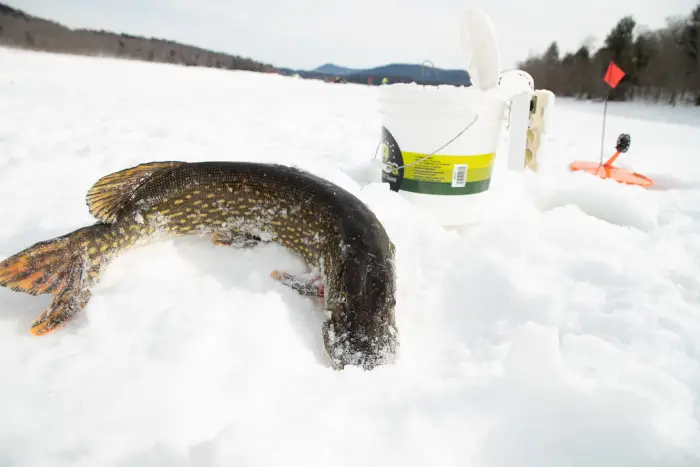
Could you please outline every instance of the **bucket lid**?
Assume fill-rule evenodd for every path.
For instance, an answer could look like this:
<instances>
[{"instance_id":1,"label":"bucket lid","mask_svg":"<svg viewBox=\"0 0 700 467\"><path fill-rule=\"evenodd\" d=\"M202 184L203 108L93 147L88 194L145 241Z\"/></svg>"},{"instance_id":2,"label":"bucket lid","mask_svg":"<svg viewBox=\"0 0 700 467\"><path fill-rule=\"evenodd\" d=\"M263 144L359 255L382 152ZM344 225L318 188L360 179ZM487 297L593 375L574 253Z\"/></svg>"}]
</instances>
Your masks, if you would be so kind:
<instances>
[{"instance_id":1,"label":"bucket lid","mask_svg":"<svg viewBox=\"0 0 700 467\"><path fill-rule=\"evenodd\" d=\"M480 9L470 8L465 11L461 21L461 43L466 62L466 67L473 85L483 90L493 89L498 83L500 70L500 59L498 46L493 25L488 15Z\"/></svg>"}]
</instances>

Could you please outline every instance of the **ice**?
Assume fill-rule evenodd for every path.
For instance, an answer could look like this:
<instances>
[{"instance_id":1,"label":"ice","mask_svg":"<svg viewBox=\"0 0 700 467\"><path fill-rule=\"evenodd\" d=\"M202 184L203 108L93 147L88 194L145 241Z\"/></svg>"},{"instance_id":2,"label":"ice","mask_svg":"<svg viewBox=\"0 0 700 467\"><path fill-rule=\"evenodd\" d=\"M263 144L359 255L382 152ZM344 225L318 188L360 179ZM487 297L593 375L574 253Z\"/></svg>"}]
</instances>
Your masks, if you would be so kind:
<instances>
[{"instance_id":1,"label":"ice","mask_svg":"<svg viewBox=\"0 0 700 467\"><path fill-rule=\"evenodd\" d=\"M599 159L602 105L558 98L537 174L506 173L507 133L502 138L486 216L460 229L442 229L417 207L378 181L380 168L371 165L381 130L376 87L290 79L279 76L101 58L74 57L0 49L0 259L32 244L94 222L84 203L86 191L101 176L139 163L158 160L249 160L285 163L313 172L351 191L366 202L384 224L397 250L397 317L401 346L398 362L366 372L356 368L332 371L322 344L323 305L317 298L303 297L269 276L274 269L302 276L309 272L300 257L273 243L244 249L213 245L208 238L166 239L125 252L107 268L88 305L64 330L39 338L27 333L32 321L52 299L0 290L0 466L284 466L667 467L700 465L700 182L700 109L610 103L604 155L610 157L618 133L630 133L633 144L618 162L656 180L654 189L626 186L567 170L568 161Z\"/></svg>"}]
</instances>

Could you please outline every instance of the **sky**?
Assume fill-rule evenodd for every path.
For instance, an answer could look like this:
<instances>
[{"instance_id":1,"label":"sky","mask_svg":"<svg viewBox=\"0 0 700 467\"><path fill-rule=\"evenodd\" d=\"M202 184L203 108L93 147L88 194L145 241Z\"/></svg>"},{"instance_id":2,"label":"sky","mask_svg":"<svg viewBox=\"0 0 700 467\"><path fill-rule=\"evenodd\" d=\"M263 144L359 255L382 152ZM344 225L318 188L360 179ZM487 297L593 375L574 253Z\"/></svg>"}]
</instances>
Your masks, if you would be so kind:
<instances>
[{"instance_id":1,"label":"sky","mask_svg":"<svg viewBox=\"0 0 700 467\"><path fill-rule=\"evenodd\" d=\"M343 2L327 0L80 0L0 0L27 13L53 20L70 27L85 27L169 39L218 51L248 57L280 67L312 69L328 62L353 68L364 68L391 63L419 63L429 59L438 68L465 68L465 63L460 42L460 21L465 9L472 7L483 9L492 19L499 48L499 59L502 70L512 69L530 54L542 53L553 40L558 41L561 52L575 51L585 40L599 46L609 31L623 15L632 15L638 24L653 28L664 26L666 17L689 14L700 0L591 0L572 2L549 0L475 0L470 2L454 0L356 0Z\"/></svg>"}]
</instances>

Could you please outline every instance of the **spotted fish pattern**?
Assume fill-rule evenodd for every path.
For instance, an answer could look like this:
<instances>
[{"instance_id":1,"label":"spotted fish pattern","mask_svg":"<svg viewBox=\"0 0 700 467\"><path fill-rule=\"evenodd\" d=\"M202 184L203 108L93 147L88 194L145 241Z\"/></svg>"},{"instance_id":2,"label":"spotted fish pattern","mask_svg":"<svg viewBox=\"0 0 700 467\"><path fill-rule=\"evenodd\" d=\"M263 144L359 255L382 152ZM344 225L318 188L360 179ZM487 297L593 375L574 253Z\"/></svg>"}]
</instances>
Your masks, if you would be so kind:
<instances>
[{"instance_id":1,"label":"spotted fish pattern","mask_svg":"<svg viewBox=\"0 0 700 467\"><path fill-rule=\"evenodd\" d=\"M370 209L355 196L335 184L302 170L281 165L244 162L209 162L193 163L167 161L146 163L110 174L97 181L87 193L86 200L90 213L98 219L96 223L56 238L37 243L0 262L0 286L34 295L51 294L56 296L47 310L35 319L30 331L33 335L45 335L63 326L89 302L92 288L109 262L121 252L133 246L179 236L208 236L218 245L253 247L261 242L276 242L301 255L318 277L306 279L275 270L272 276L303 294L322 296L326 316L321 333L331 366L337 370L352 364L368 369L394 361L398 350L398 335L395 316L395 248L382 225Z\"/></svg>"}]
</instances>

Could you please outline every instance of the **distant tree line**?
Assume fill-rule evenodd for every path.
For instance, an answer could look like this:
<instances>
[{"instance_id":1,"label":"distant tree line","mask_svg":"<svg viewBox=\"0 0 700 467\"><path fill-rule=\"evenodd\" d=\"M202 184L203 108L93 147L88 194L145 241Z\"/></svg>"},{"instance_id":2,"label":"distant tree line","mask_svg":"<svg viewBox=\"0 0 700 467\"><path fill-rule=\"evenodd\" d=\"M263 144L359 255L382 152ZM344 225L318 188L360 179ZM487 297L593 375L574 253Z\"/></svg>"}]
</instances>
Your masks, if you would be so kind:
<instances>
[{"instance_id":1,"label":"distant tree line","mask_svg":"<svg viewBox=\"0 0 700 467\"><path fill-rule=\"evenodd\" d=\"M700 104L700 3L687 17L667 19L666 26L656 30L652 30L638 26L632 16L624 16L611 30L598 50L593 50L591 43L585 43L575 52L561 55L557 42L553 42L541 56L532 56L517 66L531 74L538 88L549 89L558 95L592 100L604 98L608 92L608 87L603 78L611 59L627 74L617 87L610 91L610 100L643 100L675 104L688 103Z\"/></svg>"},{"instance_id":2,"label":"distant tree line","mask_svg":"<svg viewBox=\"0 0 700 467\"><path fill-rule=\"evenodd\" d=\"M85 29L71 29L57 23L32 16L4 4L0 3L0 45L51 52L68 53L83 55L97 55L126 58L148 61L186 65L272 73L277 71L274 66L243 57L216 52L167 40Z\"/></svg>"}]
</instances>

